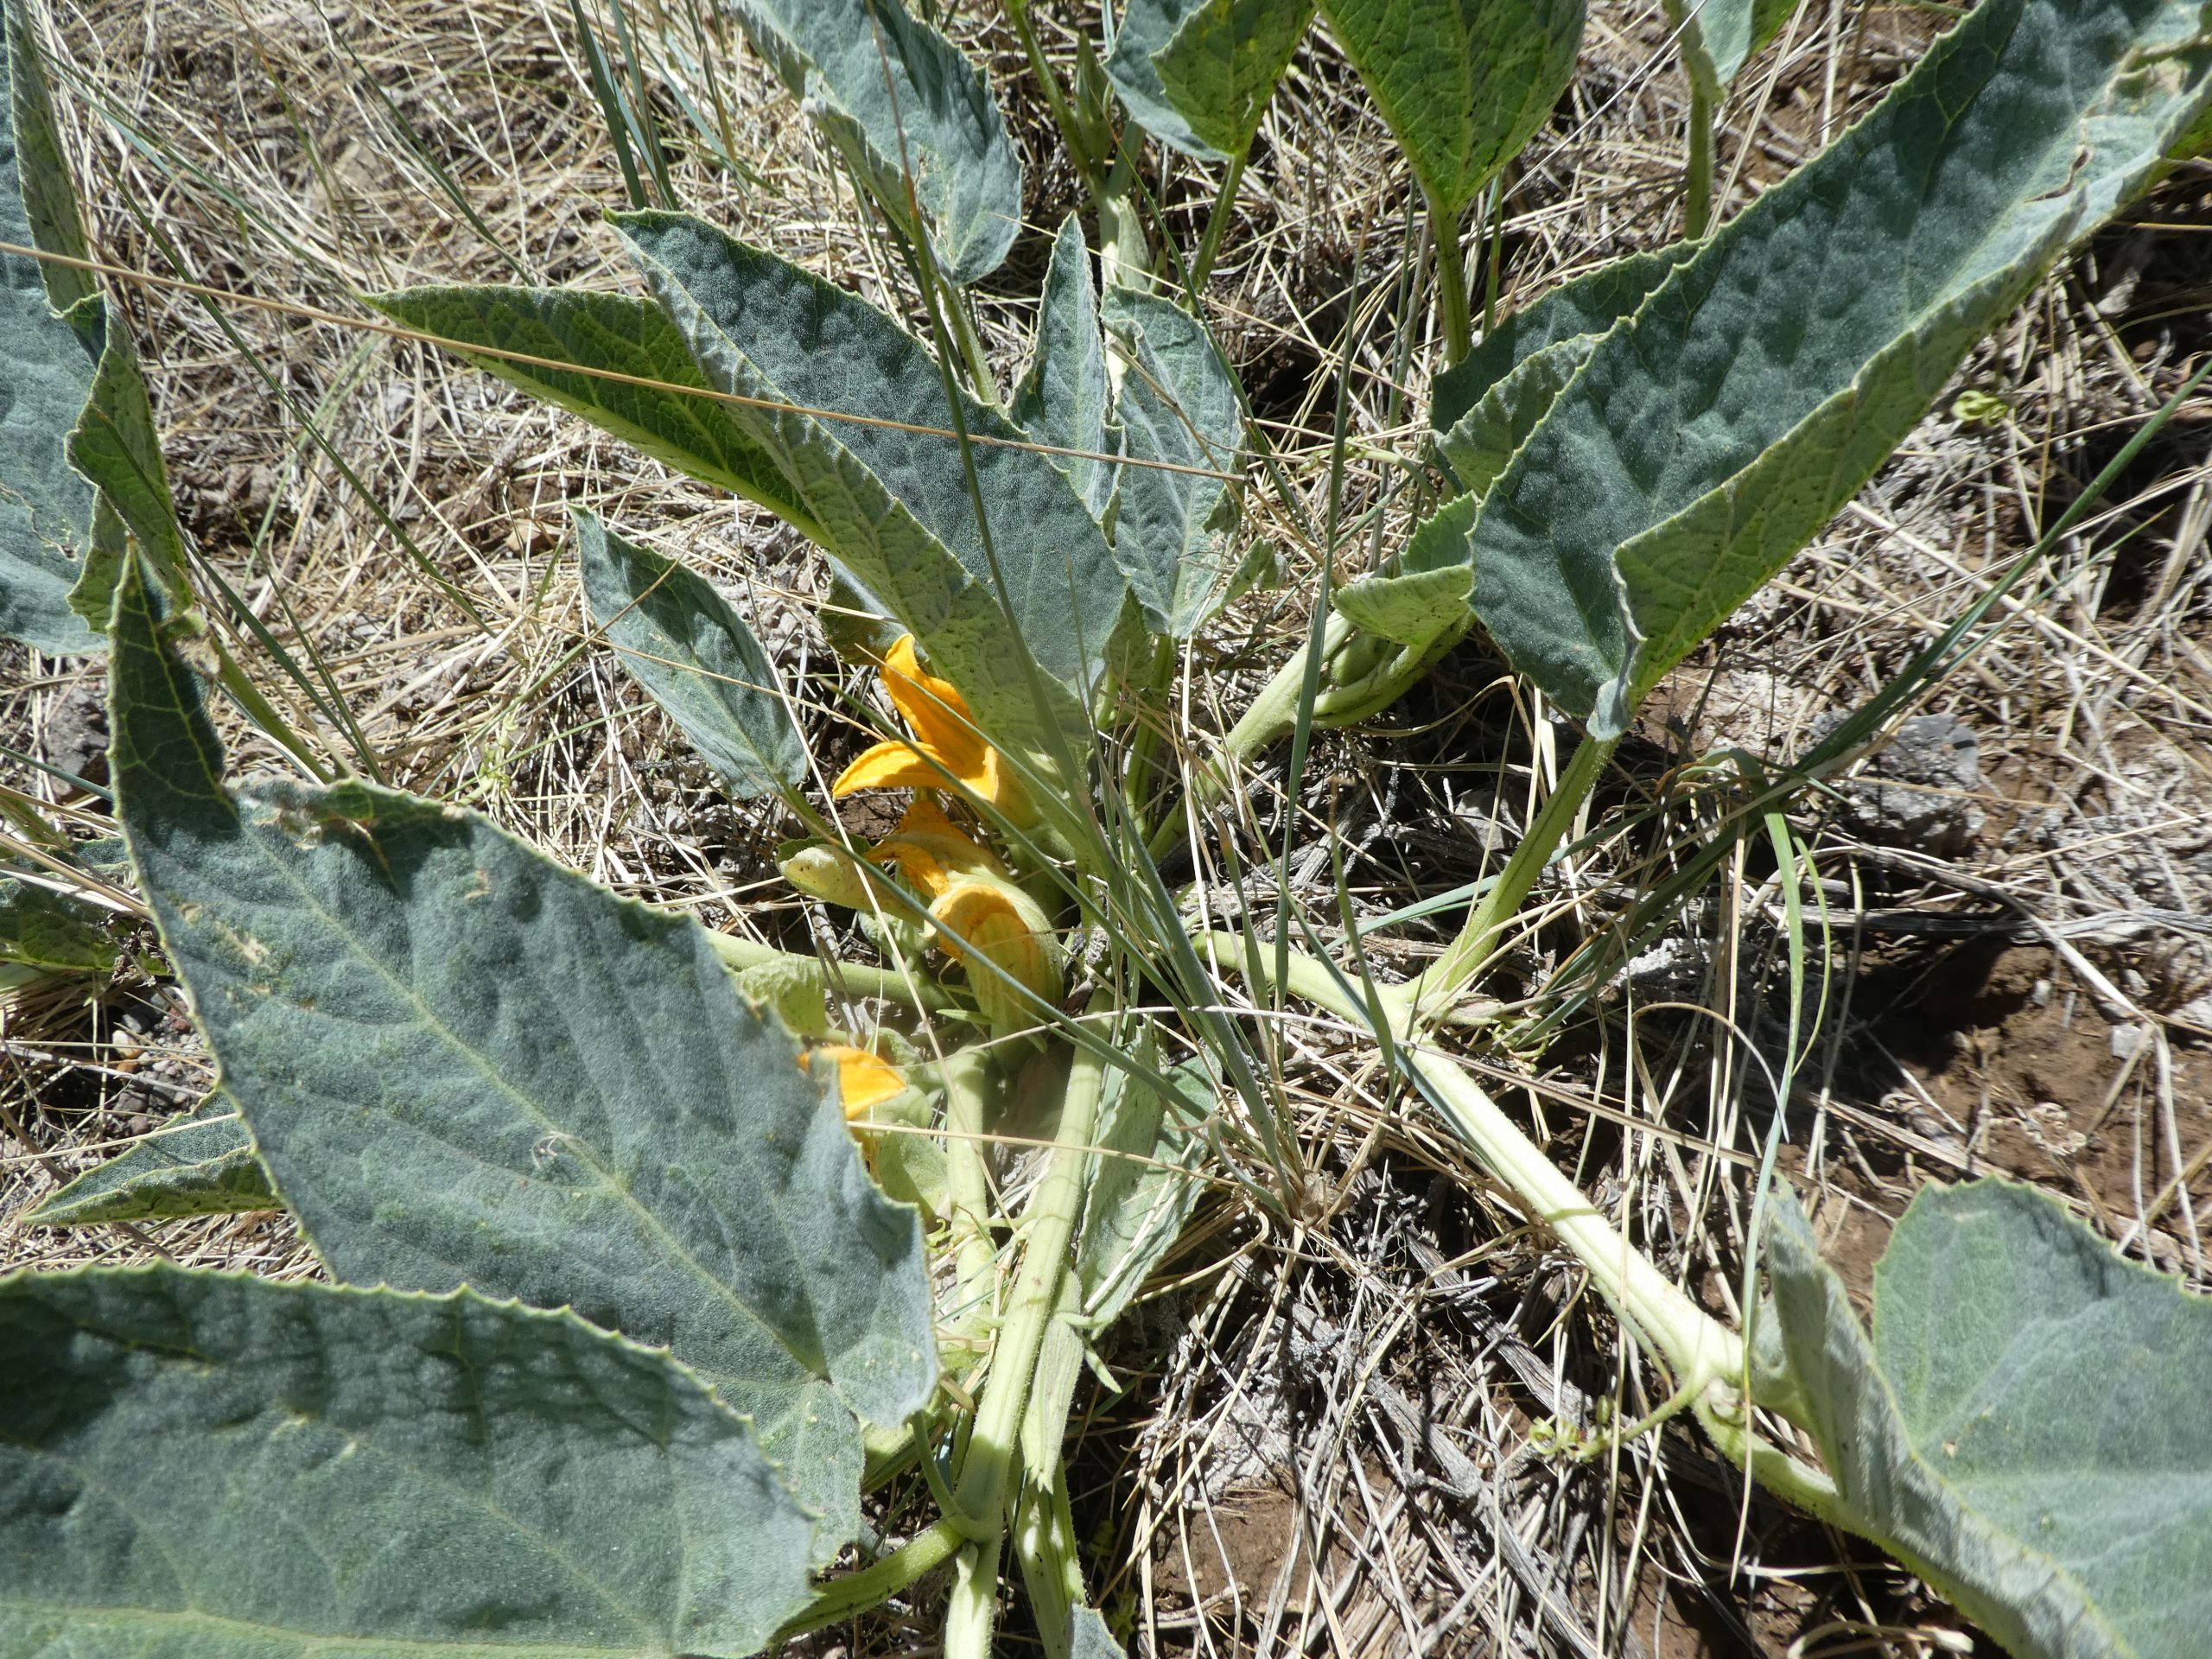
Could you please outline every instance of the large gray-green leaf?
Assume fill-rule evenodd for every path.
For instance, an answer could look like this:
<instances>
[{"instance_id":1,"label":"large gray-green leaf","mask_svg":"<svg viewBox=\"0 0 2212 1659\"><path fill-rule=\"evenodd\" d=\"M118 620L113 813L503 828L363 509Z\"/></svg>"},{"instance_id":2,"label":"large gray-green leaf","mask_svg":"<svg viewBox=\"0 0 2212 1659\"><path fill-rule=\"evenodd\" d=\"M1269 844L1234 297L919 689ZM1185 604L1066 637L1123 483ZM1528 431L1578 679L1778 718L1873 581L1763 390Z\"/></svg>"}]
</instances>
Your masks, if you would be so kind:
<instances>
[{"instance_id":1,"label":"large gray-green leaf","mask_svg":"<svg viewBox=\"0 0 2212 1659\"><path fill-rule=\"evenodd\" d=\"M1584 24L1585 0L1321 0L1330 25L1397 139L1427 200L1456 229L1457 219L1504 162L1516 155L1546 119L1573 75Z\"/></svg>"},{"instance_id":2,"label":"large gray-green leaf","mask_svg":"<svg viewBox=\"0 0 2212 1659\"><path fill-rule=\"evenodd\" d=\"M1243 157L1262 114L1314 12L1314 0L1128 0L1121 15L1107 72L1129 113L1153 137L1205 161Z\"/></svg>"},{"instance_id":3,"label":"large gray-green leaf","mask_svg":"<svg viewBox=\"0 0 2212 1659\"><path fill-rule=\"evenodd\" d=\"M1022 196L1020 165L984 79L944 36L911 17L899 0L730 0L731 10L789 89L866 178L885 211L903 222L910 171L937 257L953 282L970 283L999 266L1019 230Z\"/></svg>"},{"instance_id":4,"label":"large gray-green leaf","mask_svg":"<svg viewBox=\"0 0 2212 1659\"><path fill-rule=\"evenodd\" d=\"M66 439L90 395L99 353L97 325L86 321L100 306L75 273L57 276L62 302L79 308L79 328L56 314L44 270L65 270L23 256L0 255L0 633L56 655L99 650L99 638L69 607L68 597L90 529L94 493L68 464ZM9 95L0 101L0 241L82 254L81 235L67 189L36 51L19 0L0 0ZM51 242L74 234L74 248L54 249ZM68 230L54 216L66 203Z\"/></svg>"},{"instance_id":5,"label":"large gray-green leaf","mask_svg":"<svg viewBox=\"0 0 2212 1659\"><path fill-rule=\"evenodd\" d=\"M1234 475L1244 419L1238 393L1203 324L1166 300L1116 286L1104 295L1103 320L1127 365L1114 411L1129 457ZM1234 573L1235 497L1225 477L1142 466L1122 467L1113 551L1154 632L1186 639L1220 606Z\"/></svg>"},{"instance_id":6,"label":"large gray-green leaf","mask_svg":"<svg viewBox=\"0 0 2212 1659\"><path fill-rule=\"evenodd\" d=\"M1605 335L1471 518L1455 503L1466 534L1429 540L1409 575L1449 562L1471 566L1474 609L1516 666L1599 736L1618 734L1649 686L1821 528L1901 441L1971 345L2020 300L2049 263L2157 174L2164 151L2212 97L2212 43L2194 0L1988 0L1935 47L1872 113L1819 158L1769 192L1669 275L1627 323Z\"/></svg>"},{"instance_id":7,"label":"large gray-green leaf","mask_svg":"<svg viewBox=\"0 0 2212 1659\"><path fill-rule=\"evenodd\" d=\"M1078 215L1071 213L1056 236L1040 303L1033 359L1009 407L1013 420L1039 442L1096 455L1107 452L1109 385L1090 260ZM1114 468L1099 460L1055 456L1095 519L1106 523L1115 484Z\"/></svg>"},{"instance_id":8,"label":"large gray-green leaf","mask_svg":"<svg viewBox=\"0 0 2212 1659\"><path fill-rule=\"evenodd\" d=\"M144 1136L124 1152L72 1180L23 1216L24 1224L55 1227L276 1210L283 1207L241 1121L228 1101L211 1100L180 1122Z\"/></svg>"},{"instance_id":9,"label":"large gray-green leaf","mask_svg":"<svg viewBox=\"0 0 2212 1659\"><path fill-rule=\"evenodd\" d=\"M369 302L402 324L445 339L541 359L524 363L505 357L469 354L468 360L497 377L573 412L689 475L733 491L770 509L810 536L816 533L794 487L771 458L710 391L678 331L658 305L635 296L568 289L483 286L420 287L369 297ZM601 369L659 385L637 385L577 371Z\"/></svg>"},{"instance_id":10,"label":"large gray-green leaf","mask_svg":"<svg viewBox=\"0 0 2212 1659\"><path fill-rule=\"evenodd\" d=\"M2212 1302L2119 1256L2044 1195L2000 1180L1918 1193L1875 1272L1872 1342L1860 1330L1842 1283L1821 1261L1803 1215L1786 1195L1774 1215L1767 1255L1789 1382L1838 1489L1847 1521L1931 1580L2019 1659L2179 1659L2202 1652L2212 1618L2212 1414L2205 1410L2205 1379L2212 1374Z\"/></svg>"},{"instance_id":11,"label":"large gray-green leaf","mask_svg":"<svg viewBox=\"0 0 2212 1659\"><path fill-rule=\"evenodd\" d=\"M696 1365L757 1428L808 1504L825 1515L825 1554L855 1529L861 1448L854 1414L897 1423L929 1398L936 1381L928 1288L917 1218L874 1192L838 1111L801 1070L791 1034L741 997L697 925L607 893L469 813L361 784L317 790L277 782L226 791L219 747L188 671L162 642L135 567L119 588L111 668L112 776L140 879L214 1058L285 1202L339 1276L440 1291L461 1283L577 1313Z\"/></svg>"},{"instance_id":12,"label":"large gray-green leaf","mask_svg":"<svg viewBox=\"0 0 2212 1659\"><path fill-rule=\"evenodd\" d=\"M1417 528L1395 574L1363 580L1337 591L1333 601L1347 619L1366 632L1418 647L1465 623L1474 575L1464 555L1464 540L1484 495L1544 416L1604 334L1629 316L1695 245L1683 243L1654 254L1630 256L1563 285L1503 320L1459 364L1436 378L1431 411L1440 453L1471 495L1456 499Z\"/></svg>"},{"instance_id":13,"label":"large gray-green leaf","mask_svg":"<svg viewBox=\"0 0 2212 1659\"><path fill-rule=\"evenodd\" d=\"M1681 50L1691 75L1715 93L1731 84L1748 57L1771 40L1795 10L1798 0L1666 0L1665 9L1670 25L1677 30Z\"/></svg>"},{"instance_id":14,"label":"large gray-green leaf","mask_svg":"<svg viewBox=\"0 0 2212 1659\"><path fill-rule=\"evenodd\" d=\"M579 508L575 513L583 586L594 626L620 654L624 665L674 721L734 796L752 798L800 781L805 772L805 746L779 690L776 673L750 629L708 582L686 568L604 530L595 515Z\"/></svg>"},{"instance_id":15,"label":"large gray-green leaf","mask_svg":"<svg viewBox=\"0 0 2212 1659\"><path fill-rule=\"evenodd\" d=\"M810 1523L734 1414L684 1367L572 1317L486 1300L469 1290L439 1297L155 1268L15 1275L0 1286L0 1651L13 1656L135 1656L138 1659L584 1659L750 1655L805 1602Z\"/></svg>"},{"instance_id":16,"label":"large gray-green leaf","mask_svg":"<svg viewBox=\"0 0 2212 1659\"><path fill-rule=\"evenodd\" d=\"M980 442L972 450L991 538L988 551L949 424L944 378L922 347L882 313L813 276L683 214L615 215L655 290L715 385L753 398L900 423L899 427L814 419L794 410L739 410L736 414L795 480L827 550L918 638L934 669L958 686L990 736L1041 761L1058 746L1045 734L1049 721L1079 753L1089 727L1081 709L1127 601L1127 587L1099 527L1065 474L1003 417L962 397L962 420ZM1052 706L1040 711L1025 651L1055 693ZM1001 605L996 576L1003 576L1009 611Z\"/></svg>"}]
</instances>

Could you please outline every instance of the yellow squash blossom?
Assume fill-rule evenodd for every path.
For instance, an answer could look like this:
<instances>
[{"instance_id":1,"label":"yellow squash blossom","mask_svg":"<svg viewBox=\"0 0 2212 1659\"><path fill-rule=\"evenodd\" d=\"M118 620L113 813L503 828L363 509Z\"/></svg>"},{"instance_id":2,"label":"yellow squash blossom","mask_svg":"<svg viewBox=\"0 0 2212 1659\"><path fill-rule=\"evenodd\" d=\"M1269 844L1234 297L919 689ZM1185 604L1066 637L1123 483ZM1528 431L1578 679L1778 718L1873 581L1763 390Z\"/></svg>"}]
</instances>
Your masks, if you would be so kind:
<instances>
[{"instance_id":1,"label":"yellow squash blossom","mask_svg":"<svg viewBox=\"0 0 2212 1659\"><path fill-rule=\"evenodd\" d=\"M902 1071L865 1049L844 1044L824 1044L813 1052L830 1059L836 1066L842 1110L848 1123L864 1119L875 1107L897 1098L910 1087Z\"/></svg>"},{"instance_id":2,"label":"yellow squash blossom","mask_svg":"<svg viewBox=\"0 0 2212 1659\"><path fill-rule=\"evenodd\" d=\"M839 798L865 790L902 787L942 790L956 783L980 803L989 805L1018 824L1033 823L1036 814L1020 783L998 751L987 743L973 723L965 700L950 682L930 675L920 666L912 635L902 635L887 655L882 672L886 692L915 736L877 743L861 753L833 783L831 793Z\"/></svg>"},{"instance_id":3,"label":"yellow squash blossom","mask_svg":"<svg viewBox=\"0 0 2212 1659\"><path fill-rule=\"evenodd\" d=\"M1057 1003L1064 994L1062 955L1049 918L1036 900L1015 883L995 855L957 829L926 793L918 793L894 834L869 850L868 862L897 874L906 888L924 900L936 941L957 960L967 960L971 950L1046 1002ZM802 890L851 908L865 908L872 898L894 917L912 912L901 893L879 879L872 895L867 876L845 853L817 845L803 849L781 865L785 877ZM1015 991L988 968L970 962L969 979L978 1007L996 1030L1020 1029L1039 1022L1033 1011Z\"/></svg>"}]
</instances>

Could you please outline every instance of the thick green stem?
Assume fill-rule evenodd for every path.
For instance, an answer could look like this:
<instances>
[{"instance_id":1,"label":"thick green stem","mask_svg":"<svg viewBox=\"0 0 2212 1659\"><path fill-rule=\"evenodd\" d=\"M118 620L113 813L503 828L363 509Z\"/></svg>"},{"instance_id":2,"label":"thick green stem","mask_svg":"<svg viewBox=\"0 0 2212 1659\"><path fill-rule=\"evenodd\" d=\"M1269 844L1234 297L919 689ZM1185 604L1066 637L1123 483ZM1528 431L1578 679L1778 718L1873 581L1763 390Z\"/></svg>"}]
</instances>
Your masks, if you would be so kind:
<instances>
[{"instance_id":1,"label":"thick green stem","mask_svg":"<svg viewBox=\"0 0 2212 1659\"><path fill-rule=\"evenodd\" d=\"M970 1046L948 1056L939 1070L946 1089L946 1158L950 1214L947 1220L956 1238L955 1258L957 1299L953 1324L958 1332L977 1337L988 1328L995 1314L998 1277L997 1254L991 1230L993 1205L984 1139L990 1085L990 1062L982 1052Z\"/></svg>"},{"instance_id":2,"label":"thick green stem","mask_svg":"<svg viewBox=\"0 0 2212 1659\"><path fill-rule=\"evenodd\" d=\"M794 1638L829 1626L879 1605L952 1559L967 1540L951 1520L942 1520L889 1555L862 1570L826 1583L805 1611L780 1630L769 1645L772 1649Z\"/></svg>"},{"instance_id":3,"label":"thick green stem","mask_svg":"<svg viewBox=\"0 0 2212 1659\"><path fill-rule=\"evenodd\" d=\"M1685 235L1689 240L1700 239L1707 234L1712 217L1714 171L1713 129L1715 97L1694 72L1691 79L1686 179Z\"/></svg>"},{"instance_id":4,"label":"thick green stem","mask_svg":"<svg viewBox=\"0 0 2212 1659\"><path fill-rule=\"evenodd\" d=\"M1466 356L1472 345L1472 325L1469 286L1460 245L1458 214L1446 212L1433 195L1426 196L1431 223L1431 238L1434 252L1440 325L1444 334L1446 367L1455 365Z\"/></svg>"},{"instance_id":5,"label":"thick green stem","mask_svg":"<svg viewBox=\"0 0 2212 1659\"><path fill-rule=\"evenodd\" d=\"M766 965L781 965L813 975L826 993L841 989L845 994L897 1001L925 1012L943 1012L957 1007L956 1001L940 988L910 974L884 969L840 963L834 967L816 957L784 951L735 935L709 930L709 940L726 967L734 972Z\"/></svg>"},{"instance_id":6,"label":"thick green stem","mask_svg":"<svg viewBox=\"0 0 2212 1659\"><path fill-rule=\"evenodd\" d=\"M1559 782L1507 862L1497 880L1474 907L1459 936L1429 969L1391 993L1390 999L1405 1014L1408 1030L1440 1014L1471 983L1491 956L1507 924L1515 917L1546 864L1566 836L1618 741L1586 738L1578 747Z\"/></svg>"},{"instance_id":7,"label":"thick green stem","mask_svg":"<svg viewBox=\"0 0 2212 1659\"><path fill-rule=\"evenodd\" d=\"M1683 1292L1629 1243L1582 1193L1447 1054L1421 1044L1400 1043L1397 1056L1423 1084L1440 1113L1459 1137L1582 1262L1598 1287L1624 1320L1672 1369L1677 1386L1689 1386L1697 1398L1715 1382L1739 1390L1745 1360L1741 1338L1696 1306ZM1348 1020L1365 1024L1369 1017L1356 992L1320 962L1293 952L1284 988ZM1204 937L1222 962L1243 967L1248 960L1243 941L1236 935L1215 932Z\"/></svg>"},{"instance_id":8,"label":"thick green stem","mask_svg":"<svg viewBox=\"0 0 2212 1659\"><path fill-rule=\"evenodd\" d=\"M1073 1055L1056 1141L1045 1177L1023 1217L1022 1262L992 1357L990 1372L956 1491L963 1509L972 1516L1003 1518L1005 1491L1036 1362L1058 1298L1089 1163L1105 1064L1087 1048ZM1088 1012L1095 1016L1112 1007L1109 992L1095 993Z\"/></svg>"},{"instance_id":9,"label":"thick green stem","mask_svg":"<svg viewBox=\"0 0 2212 1659\"><path fill-rule=\"evenodd\" d=\"M968 367L969 376L978 398L995 410L1003 407L988 359L975 321L967 294L962 289L948 287L944 305Z\"/></svg>"},{"instance_id":10,"label":"thick green stem","mask_svg":"<svg viewBox=\"0 0 2212 1659\"><path fill-rule=\"evenodd\" d=\"M1242 155L1230 160L1217 197L1204 230L1201 245L1190 274L1186 300L1195 312L1216 260L1227 225L1233 216L1235 201L1247 163Z\"/></svg>"}]
</instances>

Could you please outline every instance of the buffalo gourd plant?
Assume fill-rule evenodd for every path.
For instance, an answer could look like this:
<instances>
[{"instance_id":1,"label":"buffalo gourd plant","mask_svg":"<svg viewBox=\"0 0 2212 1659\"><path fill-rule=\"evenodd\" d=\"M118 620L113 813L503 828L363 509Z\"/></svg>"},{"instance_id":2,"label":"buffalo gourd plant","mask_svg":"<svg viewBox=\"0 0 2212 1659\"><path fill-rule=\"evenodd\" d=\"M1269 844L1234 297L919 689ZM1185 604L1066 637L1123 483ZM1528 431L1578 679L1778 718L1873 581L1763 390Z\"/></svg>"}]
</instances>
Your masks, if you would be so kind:
<instances>
[{"instance_id":1,"label":"buffalo gourd plant","mask_svg":"<svg viewBox=\"0 0 2212 1659\"><path fill-rule=\"evenodd\" d=\"M232 782L204 700L210 683L274 723L194 609L143 389L90 284L22 0L10 0L6 335L41 411L1 453L0 617L44 651L108 650L117 810L131 868L222 1077L217 1096L160 1155L141 1147L48 1201L52 1223L283 1205L335 1282L287 1285L166 1268L18 1274L0 1283L0 1655L745 1655L944 1577L948 1654L986 1654L1010 1554L1053 1656L1112 1649L1078 1564L1060 1444L1087 1347L1161 1261L1231 1143L1297 1177L1248 1033L1221 1015L1216 964L1289 990L1368 1030L1449 1126L1581 1261L1685 1411L1759 1483L1894 1552L2018 1656L2182 1655L2212 1608L2212 1429L2196 1401L2212 1307L2114 1255L2045 1198L1995 1181L1919 1197L1878 1268L1870 1336L1785 1193L1765 1223L1767 1293L1745 1333L1719 1324L1626 1241L1435 1041L1655 681L1814 534L1899 442L1962 357L2062 252L2155 176L2212 102L2212 35L2180 0L1983 0L1859 126L1713 236L1599 270L1473 334L1458 223L1545 111L1571 65L1580 7L1450 0L1321 7L1402 146L1433 221L1445 356L1431 417L1452 494L1383 568L1317 604L1311 646L1267 687L1177 812L1160 810L1152 728L1185 642L1238 590L1243 458L1261 445L1219 351L1173 286L1096 80L1069 96L1009 6L1098 210L1097 256L1073 219L1056 236L1027 373L1001 395L967 292L1007 251L1020 175L985 80L896 0L735 3L736 19L817 120L910 267L921 331L643 191L613 220L645 292L436 286L376 296L384 315L793 524L823 550L899 725L833 779L818 776L772 660L703 578L580 512L575 545L593 624L735 797L777 799L810 831L782 860L794 887L860 917L879 963L786 956L606 893L469 813L349 776ZM1154 861L1264 741L1382 708L1477 621L1586 737L1552 798L1442 959L1407 986L1376 986L1358 963L1208 930ZM1313 4L1131 3L1096 60L1135 122L1181 151L1238 170ZM1020 1213L1001 1214L986 1147L1021 1056L1058 1090L1052 1144ZM861 1494L905 1470L927 1484L940 1518L894 1546L868 1533ZM913 791L893 833L857 842L823 811L823 796ZM853 1020L865 999L906 1008L906 1033Z\"/></svg>"}]
</instances>

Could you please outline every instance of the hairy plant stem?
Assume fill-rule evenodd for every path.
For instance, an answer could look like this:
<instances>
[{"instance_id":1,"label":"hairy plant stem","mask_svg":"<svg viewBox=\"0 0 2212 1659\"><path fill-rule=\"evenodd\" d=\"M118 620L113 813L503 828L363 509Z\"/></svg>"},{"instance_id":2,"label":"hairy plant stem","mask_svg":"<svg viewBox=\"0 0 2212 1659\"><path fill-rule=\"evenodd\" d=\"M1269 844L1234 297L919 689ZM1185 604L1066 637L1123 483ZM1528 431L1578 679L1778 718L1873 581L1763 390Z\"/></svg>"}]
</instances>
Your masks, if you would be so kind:
<instances>
[{"instance_id":1,"label":"hairy plant stem","mask_svg":"<svg viewBox=\"0 0 2212 1659\"><path fill-rule=\"evenodd\" d=\"M1713 124L1716 97L1694 69L1691 77L1686 171L1685 237L1692 241L1704 238L1709 229L1712 216L1714 175Z\"/></svg>"},{"instance_id":2,"label":"hairy plant stem","mask_svg":"<svg viewBox=\"0 0 2212 1659\"><path fill-rule=\"evenodd\" d=\"M1320 645L1324 664L1335 678L1322 684L1313 707L1313 724L1325 727L1350 724L1388 708L1411 690L1434 661L1462 638L1473 620L1471 613L1417 646L1363 637L1339 613L1332 612L1325 622ZM1306 671L1308 651L1301 648L1262 687L1207 763L1193 775L1190 786L1194 805L1204 810L1226 797L1242 766L1261 749L1294 731ZM1154 830L1149 849L1155 858L1164 856L1183 828L1180 816L1170 815ZM1340 671L1348 660L1368 647L1375 648L1374 659L1348 675Z\"/></svg>"},{"instance_id":3,"label":"hairy plant stem","mask_svg":"<svg viewBox=\"0 0 2212 1659\"><path fill-rule=\"evenodd\" d=\"M954 1325L963 1333L979 1337L995 1316L998 1279L997 1251L991 1232L993 1202L984 1141L991 1079L991 1063L983 1051L971 1046L947 1055L939 1070L946 1091L946 1160L950 1213L947 1220L956 1239L955 1261L957 1291Z\"/></svg>"},{"instance_id":4,"label":"hairy plant stem","mask_svg":"<svg viewBox=\"0 0 2212 1659\"><path fill-rule=\"evenodd\" d=\"M1433 195L1424 193L1430 220L1436 268L1440 321L1445 339L1445 365L1448 368L1462 361L1472 346L1472 326L1470 290L1459 240L1458 215L1447 212Z\"/></svg>"},{"instance_id":5,"label":"hairy plant stem","mask_svg":"<svg viewBox=\"0 0 2212 1659\"><path fill-rule=\"evenodd\" d=\"M1045 1175L1023 1217L1022 1262L992 1354L989 1370L955 1485L957 1524L984 1529L984 1535L963 1554L946 1619L945 1659L988 1659L996 1590L996 1564L1006 1531L1008 1483L1019 1451L1020 1429L1039 1352L1059 1298L1091 1150L1105 1065L1097 1055L1084 1048L1071 1061L1055 1145ZM1095 1018L1113 1007L1113 995L1103 988L1092 996L1087 1012Z\"/></svg>"},{"instance_id":6,"label":"hairy plant stem","mask_svg":"<svg viewBox=\"0 0 2212 1659\"><path fill-rule=\"evenodd\" d=\"M1450 1128L1578 1258L1623 1319L1674 1370L1676 1384L1700 1391L1712 1382L1739 1379L1745 1357L1741 1339L1696 1306L1684 1293L1624 1239L1586 1197L1446 1054L1424 1044L1400 1041L1395 1051ZM1324 963L1293 951L1282 988L1349 1020L1365 1025L1370 1018L1355 987ZM1249 972L1251 957L1241 936L1215 931L1201 938L1221 962Z\"/></svg>"},{"instance_id":7,"label":"hairy plant stem","mask_svg":"<svg viewBox=\"0 0 2212 1659\"><path fill-rule=\"evenodd\" d=\"M896 1001L924 1012L945 1012L957 1007L950 994L910 973L839 962L833 965L814 957L784 951L733 934L709 930L709 941L725 966L734 972L769 965L785 966L812 975L826 994L874 997Z\"/></svg>"},{"instance_id":8,"label":"hairy plant stem","mask_svg":"<svg viewBox=\"0 0 2212 1659\"><path fill-rule=\"evenodd\" d=\"M1459 934L1433 963L1414 979L1385 993L1386 1001L1404 1020L1404 1035L1436 1020L1473 982L1489 959L1507 923L1516 914L1546 864L1567 835L1617 745L1618 740L1583 739L1535 820L1509 858L1498 879L1471 910Z\"/></svg>"},{"instance_id":9,"label":"hairy plant stem","mask_svg":"<svg viewBox=\"0 0 2212 1659\"><path fill-rule=\"evenodd\" d=\"M1215 204L1209 214L1198 253L1190 271L1185 295L1186 305L1197 315L1201 297L1217 256L1225 229L1233 214L1233 205L1245 170L1245 158L1241 156L1230 159Z\"/></svg>"},{"instance_id":10,"label":"hairy plant stem","mask_svg":"<svg viewBox=\"0 0 2212 1659\"><path fill-rule=\"evenodd\" d=\"M950 1519L942 1520L870 1567L826 1583L806 1610L778 1631L769 1646L772 1650L793 1639L878 1606L953 1558L967 1540Z\"/></svg>"}]
</instances>

